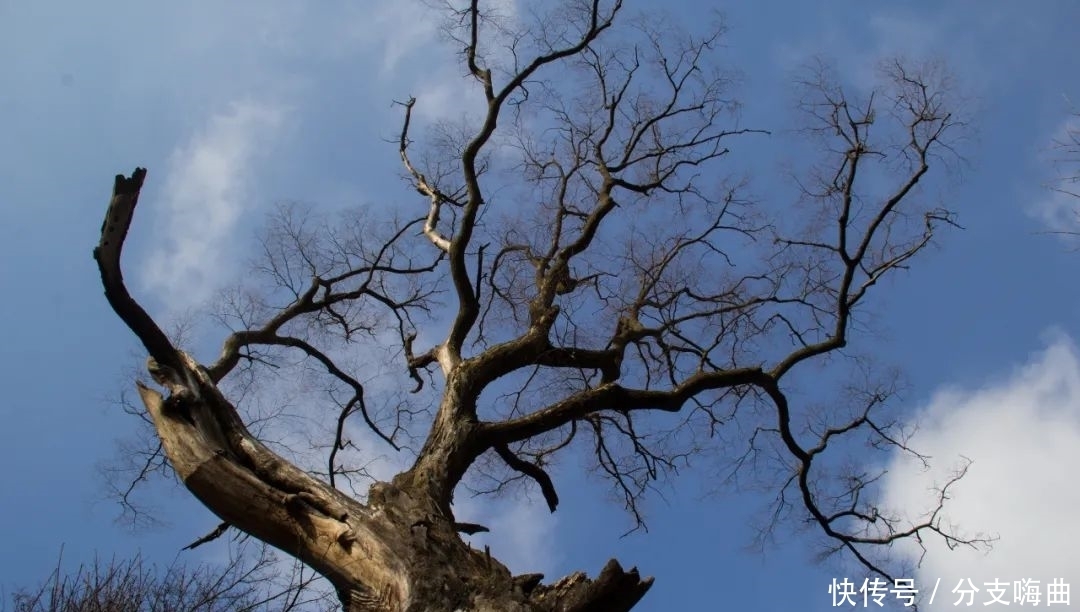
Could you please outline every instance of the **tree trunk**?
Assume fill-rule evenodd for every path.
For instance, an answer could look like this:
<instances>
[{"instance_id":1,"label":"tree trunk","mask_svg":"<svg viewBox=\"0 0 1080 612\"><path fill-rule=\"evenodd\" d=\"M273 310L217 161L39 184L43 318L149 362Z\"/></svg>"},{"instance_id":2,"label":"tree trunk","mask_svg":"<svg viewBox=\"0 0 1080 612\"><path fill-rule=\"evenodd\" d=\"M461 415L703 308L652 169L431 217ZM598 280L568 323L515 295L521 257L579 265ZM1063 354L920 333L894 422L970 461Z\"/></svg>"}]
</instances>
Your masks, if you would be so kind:
<instances>
[{"instance_id":1,"label":"tree trunk","mask_svg":"<svg viewBox=\"0 0 1080 612\"><path fill-rule=\"evenodd\" d=\"M168 398L140 384L139 390L173 467L193 494L224 521L305 561L337 587L344 609L350 612L541 612L617 612L631 609L651 585L651 578L642 579L634 569L625 572L615 560L608 563L595 581L577 572L549 586L540 584L540 574L515 576L486 552L475 550L462 540L452 519L429 494L414 485L418 479L405 472L392 483L375 483L364 505L303 472L265 447L246 430L234 408L210 380L205 369L180 352L180 372L151 361L149 369L156 380L172 391Z\"/></svg>"}]
</instances>

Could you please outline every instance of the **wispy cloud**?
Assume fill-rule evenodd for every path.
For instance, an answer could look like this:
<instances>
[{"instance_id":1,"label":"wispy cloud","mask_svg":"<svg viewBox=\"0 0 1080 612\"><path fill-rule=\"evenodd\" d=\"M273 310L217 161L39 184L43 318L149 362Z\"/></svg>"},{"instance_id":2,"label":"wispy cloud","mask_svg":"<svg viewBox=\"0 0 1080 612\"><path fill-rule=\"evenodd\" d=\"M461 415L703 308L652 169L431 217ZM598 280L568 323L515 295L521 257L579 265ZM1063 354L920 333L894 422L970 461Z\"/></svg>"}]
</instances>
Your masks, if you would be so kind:
<instances>
[{"instance_id":1,"label":"wispy cloud","mask_svg":"<svg viewBox=\"0 0 1080 612\"><path fill-rule=\"evenodd\" d=\"M1051 141L1060 145L1051 155L1051 163L1057 171L1056 176L1049 182L1046 197L1031 204L1028 208L1028 213L1043 223L1048 230L1054 232L1062 232L1064 237L1076 240L1074 234L1080 231L1080 114L1074 114L1059 124L1055 131Z\"/></svg>"},{"instance_id":2,"label":"wispy cloud","mask_svg":"<svg viewBox=\"0 0 1080 612\"><path fill-rule=\"evenodd\" d=\"M382 79L404 85L418 100L413 116L421 122L434 123L447 120L459 120L465 115L477 116L487 108L480 86L467 72L462 63L461 49L456 42L450 42L446 27L451 21L446 12L432 9L421 2L399 2L384 5L374 12L370 19L356 27L374 31L372 38L382 60L379 74ZM486 18L482 24L485 46L481 48L481 54L488 65L508 65L514 60L509 48L517 41L507 32L523 28L517 0L497 0L485 8ZM464 32L457 32L455 36L464 36Z\"/></svg>"},{"instance_id":3,"label":"wispy cloud","mask_svg":"<svg viewBox=\"0 0 1080 612\"><path fill-rule=\"evenodd\" d=\"M274 105L250 101L233 102L228 111L212 116L201 130L172 154L161 197L160 242L150 253L140 271L141 282L172 310L177 311L205 302L230 269L228 255L234 252L233 239L241 214L250 204L254 191L251 184L257 161L263 149L273 141L283 123L284 111Z\"/></svg>"},{"instance_id":4,"label":"wispy cloud","mask_svg":"<svg viewBox=\"0 0 1080 612\"><path fill-rule=\"evenodd\" d=\"M1039 606L1046 605L1047 586L1052 579L1080 582L1080 562L1069 542L1080 540L1080 527L1074 518L1080 502L1080 490L1067 475L1080 461L1080 353L1068 337L1053 336L1045 350L1031 356L1025 365L978 388L950 388L937 392L922 412L916 449L931 456L934 469L925 472L917 462L900 457L889 467L882 503L891 508L933 508L933 487L942 485L961 456L974 461L965 477L951 489L943 524L955 524L967 536L979 532L1000 537L988 554L962 547L950 552L940 541L927 539L928 553L913 577L926 598L938 583L933 609L952 608L959 595L952 590L968 578L977 589L975 606L992 599L986 585L996 580L1008 583L1006 597L1012 602L1014 581L1039 580L1042 594ZM915 563L922 551L911 541L900 549Z\"/></svg>"},{"instance_id":5,"label":"wispy cloud","mask_svg":"<svg viewBox=\"0 0 1080 612\"><path fill-rule=\"evenodd\" d=\"M918 10L900 5L876 5L865 13L857 12L859 27L852 31L850 21L841 27L838 20L825 18L821 27L802 30L813 33L795 39L776 43L773 53L774 61L785 70L797 69L806 63L807 58L820 55L834 62L839 72L850 85L868 92L876 85L881 62L900 57L909 62L944 62L951 74L963 75L962 89L969 94L981 93L995 83L999 84L1010 78L1023 56L1040 37L1027 13L1028 9L1013 10L1007 7L998 7L992 11L973 10L967 3L943 3L928 10ZM1006 39L1016 43L987 47L985 40Z\"/></svg>"}]
</instances>

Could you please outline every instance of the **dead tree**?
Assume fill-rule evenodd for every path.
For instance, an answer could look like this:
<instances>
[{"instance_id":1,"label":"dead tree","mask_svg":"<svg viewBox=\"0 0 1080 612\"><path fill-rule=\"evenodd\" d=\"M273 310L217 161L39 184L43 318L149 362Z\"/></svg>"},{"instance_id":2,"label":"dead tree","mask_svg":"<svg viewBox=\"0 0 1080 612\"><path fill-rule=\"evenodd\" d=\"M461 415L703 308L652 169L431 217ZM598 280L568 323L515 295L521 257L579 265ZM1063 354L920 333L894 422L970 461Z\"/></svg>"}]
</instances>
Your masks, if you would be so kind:
<instances>
[{"instance_id":1,"label":"dead tree","mask_svg":"<svg viewBox=\"0 0 1080 612\"><path fill-rule=\"evenodd\" d=\"M831 541L883 577L890 575L875 553L904 538L942 537L950 545L975 544L943 529L937 509L913 524L871 505L872 475L855 473L834 480L827 451L859 434L873 443L908 450L895 422L877 417L889 395L887 387L860 387L856 401L815 416L789 400L792 372L848 346L853 321L875 284L908 264L952 218L951 212L921 205L918 190L933 165L953 154L950 139L960 126L933 67L885 66L880 90L851 99L823 69L812 73L802 105L821 153L804 179L799 201L773 206L745 198L740 182L724 179L732 145L759 132L737 125L730 75L712 65L721 29L703 37L684 35L656 20L633 20L618 34L621 1L573 0L526 29L490 22L476 0L450 12L448 31L464 46L463 65L484 96L478 119L420 161L410 134L415 99L404 101L398 151L419 209L382 239L360 237L354 250L330 235L325 248L294 239L291 263L268 250L267 270L290 300L227 335L217 361L203 364L178 348L125 288L119 259L147 171L117 177L96 255L109 304L147 349L149 373L164 393L139 382L138 390L172 468L192 493L224 522L304 561L334 584L346 611L630 611L654 581L611 560L593 580L578 572L545 585L538 574L514 576L494 558L467 545L458 534L482 529L455 521L452 496L473 467L503 483L517 478L534 482L553 512L560 499L548 466L557 453L586 452L622 495L634 519L647 486L747 412L760 416L746 457L770 448L788 472L777 493L781 507L796 507ZM409 469L371 487L363 501L336 488L345 421L360 417L390 446L397 448L401 428L384 429L361 382L320 343L337 338L356 351L364 312L386 313L417 396L432 393L437 403ZM253 434L220 385L269 348L303 356L347 388L326 473L312 474L272 451ZM452 317L443 322L431 307L439 292L451 296ZM494 31L506 45L501 53L485 37ZM432 346L416 346L421 330Z\"/></svg>"}]
</instances>

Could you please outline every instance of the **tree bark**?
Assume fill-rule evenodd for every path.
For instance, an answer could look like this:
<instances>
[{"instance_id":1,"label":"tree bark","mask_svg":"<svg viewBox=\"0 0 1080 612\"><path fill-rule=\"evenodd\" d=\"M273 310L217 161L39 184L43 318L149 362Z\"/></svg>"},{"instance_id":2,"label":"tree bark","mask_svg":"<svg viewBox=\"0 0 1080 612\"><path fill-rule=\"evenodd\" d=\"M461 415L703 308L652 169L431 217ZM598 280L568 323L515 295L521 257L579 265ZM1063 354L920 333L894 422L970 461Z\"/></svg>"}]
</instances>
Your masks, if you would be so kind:
<instances>
[{"instance_id":1,"label":"tree bark","mask_svg":"<svg viewBox=\"0 0 1080 612\"><path fill-rule=\"evenodd\" d=\"M129 178L117 176L99 247L94 251L108 302L149 351L148 370L155 381L168 390L167 396L138 382L139 394L155 426L172 467L190 491L221 520L304 561L330 581L338 591L344 609L349 612L621 612L630 610L652 585L652 578L641 578L635 568L626 571L612 559L593 581L580 572L543 586L537 573L514 577L499 561L465 543L437 487L425 486L430 466L400 475L391 483L375 483L363 504L301 470L264 446L247 429L234 406L224 397L205 367L174 347L153 320L127 292L120 269L120 256L145 174L141 167Z\"/></svg>"}]
</instances>

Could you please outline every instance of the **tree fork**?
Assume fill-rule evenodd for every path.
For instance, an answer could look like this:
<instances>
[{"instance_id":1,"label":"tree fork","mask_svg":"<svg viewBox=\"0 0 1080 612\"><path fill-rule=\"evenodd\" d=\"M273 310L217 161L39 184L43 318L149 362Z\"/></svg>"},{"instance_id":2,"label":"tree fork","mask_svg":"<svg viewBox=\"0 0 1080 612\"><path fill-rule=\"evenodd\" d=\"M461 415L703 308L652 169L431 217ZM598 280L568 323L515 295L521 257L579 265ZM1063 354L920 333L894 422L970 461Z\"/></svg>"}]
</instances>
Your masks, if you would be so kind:
<instances>
[{"instance_id":1,"label":"tree fork","mask_svg":"<svg viewBox=\"0 0 1080 612\"><path fill-rule=\"evenodd\" d=\"M204 366L174 346L161 329L125 289L119 258L147 172L137 168L130 177L117 176L95 256L109 305L149 351L148 370L155 381L169 391L168 397L139 382L137 388L173 469L196 498L223 521L307 563L334 584L346 612L438 612L456 610L479 612L627 612L645 595L653 581L610 561L593 581L578 571L549 585L539 585L542 576L534 573L515 577L500 563L464 543L451 516L431 511L439 505L425 493L388 483L374 483L364 505L313 477L268 449L248 431L235 407L225 398Z\"/></svg>"}]
</instances>

